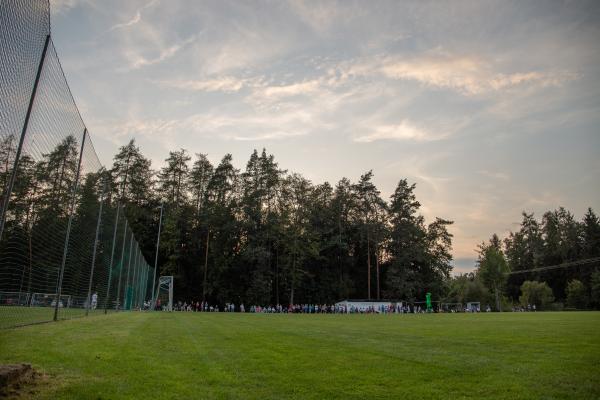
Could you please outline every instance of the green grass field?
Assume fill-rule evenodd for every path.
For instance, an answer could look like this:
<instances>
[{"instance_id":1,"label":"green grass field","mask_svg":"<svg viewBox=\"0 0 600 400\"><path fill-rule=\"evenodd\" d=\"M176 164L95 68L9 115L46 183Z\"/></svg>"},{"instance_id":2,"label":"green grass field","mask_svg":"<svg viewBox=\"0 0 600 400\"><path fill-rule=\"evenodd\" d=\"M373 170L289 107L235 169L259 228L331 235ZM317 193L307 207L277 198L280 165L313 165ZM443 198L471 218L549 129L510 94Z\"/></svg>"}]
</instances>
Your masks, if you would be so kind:
<instances>
[{"instance_id":1,"label":"green grass field","mask_svg":"<svg viewBox=\"0 0 600 400\"><path fill-rule=\"evenodd\" d=\"M0 306L0 330L6 328L40 323L52 321L54 317L54 307L38 307L16 306ZM58 319L67 319L84 317L87 311L82 308L60 308L58 312ZM89 311L89 315L99 315L104 314L104 310L99 309ZM112 309L108 312L114 312Z\"/></svg>"},{"instance_id":2,"label":"green grass field","mask_svg":"<svg viewBox=\"0 0 600 400\"><path fill-rule=\"evenodd\" d=\"M173 399L228 398L283 399L287 398L392 399L445 399L452 398L545 399L600 398L600 312L413 315L283 315L207 313L134 313L114 314L11 329L0 330L0 363L29 362L46 375L32 396L36 398L93 399Z\"/></svg>"}]
</instances>

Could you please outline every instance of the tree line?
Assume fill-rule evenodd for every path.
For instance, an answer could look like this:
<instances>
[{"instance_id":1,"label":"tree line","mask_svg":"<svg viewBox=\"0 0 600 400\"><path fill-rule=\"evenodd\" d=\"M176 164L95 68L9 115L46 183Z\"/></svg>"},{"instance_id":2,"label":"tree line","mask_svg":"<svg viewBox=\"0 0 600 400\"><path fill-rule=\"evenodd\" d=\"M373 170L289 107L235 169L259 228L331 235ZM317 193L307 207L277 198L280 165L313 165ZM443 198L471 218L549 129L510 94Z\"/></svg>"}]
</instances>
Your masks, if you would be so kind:
<instances>
[{"instance_id":1,"label":"tree line","mask_svg":"<svg viewBox=\"0 0 600 400\"><path fill-rule=\"evenodd\" d=\"M105 183L109 189L105 196L106 215L102 238L112 238L110 218L114 218L116 208L120 204L147 260L153 260L158 227L159 207L163 207L162 231L158 257L159 275L174 275L177 296L183 299L204 299L212 303L241 302L249 304L330 303L342 298L389 299L423 299L427 291L440 298L450 277L452 236L447 229L451 221L439 217L427 224L419 212L420 205L414 194L415 185L401 178L390 200L384 200L372 181L373 173L367 170L355 183L343 177L335 186L329 183L315 184L299 174L281 169L271 153L254 151L242 171L233 166L231 154L226 154L216 166L203 154L191 155L184 149L170 152L162 168L153 172L150 163L133 140L118 150L110 169L91 172L82 177L76 200L74 225L85 231L76 233L93 241L94 211ZM7 223L8 237L24 239L10 245L13 252L30 252L26 243L33 247L29 271L42 271L48 263L44 258L45 234L63 238L78 161L78 146L76 138L68 137L37 162L25 154L20 160ZM14 154L14 142L7 139L0 146L0 162L6 165L0 177L6 183ZM100 257L109 257L108 244L99 249ZM77 260L70 260L73 269Z\"/></svg>"},{"instance_id":2,"label":"tree line","mask_svg":"<svg viewBox=\"0 0 600 400\"><path fill-rule=\"evenodd\" d=\"M446 228L453 222L439 218L427 225L419 212L419 204L414 195L415 185L401 179L389 201L384 200L372 181L373 173L367 170L355 183L343 177L334 187L331 183L314 184L299 174L282 170L271 154L254 150L242 172L233 166L231 154L226 154L217 165L212 165L205 154L196 154L194 160L184 149L170 152L164 166L155 175L136 144L132 141L118 151L110 173L116 197L134 212L134 229L149 243L154 243L155 237L148 221L156 217L156 205L164 204L163 227L159 257L160 273L174 275L178 294L183 298L198 298L217 303L233 301L250 304L329 303L345 298L423 299L427 291L441 297L451 270L451 235Z\"/></svg>"},{"instance_id":3,"label":"tree line","mask_svg":"<svg viewBox=\"0 0 600 400\"><path fill-rule=\"evenodd\" d=\"M510 233L502 240L497 234L493 234L489 240L479 245L477 267L473 273L460 275L452 279L449 286L449 299L453 301L479 301L495 305L496 309L509 309L515 303L524 306L535 304L540 309L557 309L570 308L575 309L600 308L600 259L600 220L590 207L581 221L577 221L571 212L562 207L556 210L544 212L540 221L531 213L523 212L519 230ZM571 262L588 259L589 263L578 265Z\"/></svg>"},{"instance_id":4,"label":"tree line","mask_svg":"<svg viewBox=\"0 0 600 400\"><path fill-rule=\"evenodd\" d=\"M98 257L108 265L110 241L117 207L121 206L147 260L154 260L160 206L163 211L161 239L158 254L159 275L174 275L177 298L203 300L213 303L242 302L249 304L330 303L343 298L423 300L428 291L437 299L447 302L481 301L501 307L502 303L519 302L524 281L545 281L558 301L566 299L569 287L580 282L586 297L586 305L594 304L593 268L563 269L541 273L506 275L510 271L524 270L575 260L600 256L600 222L590 208L580 223L565 209L547 212L539 222L530 214L524 213L520 229L502 240L496 235L479 246L479 259L474 273L452 277L452 236L447 229L453 222L442 217L426 223L415 195L415 185L401 178L389 199L384 199L373 182L373 172L367 171L354 182L345 177L335 184L311 182L299 174L281 169L271 153L253 151L243 170L235 168L228 153L214 166L204 154L191 155L184 149L170 152L163 167L156 172L133 140L118 150L111 168L85 172L81 179L75 205L75 249L92 241L99 199L104 189L105 214ZM28 261L29 278L36 273L49 275L45 268L56 261L56 254L49 253L48 236L64 237L78 162L78 142L70 135L37 161L26 154L21 157L1 247L17 253L30 254ZM6 184L14 155L15 141L8 137L0 146L0 179ZM80 251L68 259L67 268L76 274Z\"/></svg>"}]
</instances>

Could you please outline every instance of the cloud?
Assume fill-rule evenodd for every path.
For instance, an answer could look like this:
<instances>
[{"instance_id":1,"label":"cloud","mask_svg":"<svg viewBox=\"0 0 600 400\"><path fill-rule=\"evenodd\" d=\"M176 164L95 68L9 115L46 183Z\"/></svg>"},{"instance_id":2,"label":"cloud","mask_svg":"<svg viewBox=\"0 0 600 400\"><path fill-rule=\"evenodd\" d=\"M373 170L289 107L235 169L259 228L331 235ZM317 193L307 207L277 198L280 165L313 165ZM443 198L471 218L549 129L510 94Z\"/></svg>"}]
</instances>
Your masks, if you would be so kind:
<instances>
[{"instance_id":1,"label":"cloud","mask_svg":"<svg viewBox=\"0 0 600 400\"><path fill-rule=\"evenodd\" d=\"M137 10L135 14L131 19L126 22L117 24L112 26L108 31L112 31L123 28L129 27L139 23L142 19L141 16L141 12L145 9L149 8L155 5L160 0L153 0L143 6Z\"/></svg>"},{"instance_id":2,"label":"cloud","mask_svg":"<svg viewBox=\"0 0 600 400\"><path fill-rule=\"evenodd\" d=\"M52 0L50 3L50 8L52 13L59 14L65 13L71 9L84 2L88 3L87 0Z\"/></svg>"},{"instance_id":3,"label":"cloud","mask_svg":"<svg viewBox=\"0 0 600 400\"><path fill-rule=\"evenodd\" d=\"M502 172L496 171L481 170L480 169L479 174L486 176L486 177L495 179L503 181L509 181L511 177L507 174Z\"/></svg>"},{"instance_id":4,"label":"cloud","mask_svg":"<svg viewBox=\"0 0 600 400\"><path fill-rule=\"evenodd\" d=\"M420 83L426 87L434 89L449 89L470 96L503 91L519 87L533 87L538 88L562 86L566 82L580 78L580 74L572 71L564 70L537 70L507 73L502 71L502 67L491 59L480 56L443 53L439 49L434 49L416 56L402 57L379 56L365 57L345 61L329 68L329 74L337 76L342 80L359 77L372 79L385 78L393 80L412 81Z\"/></svg>"},{"instance_id":5,"label":"cloud","mask_svg":"<svg viewBox=\"0 0 600 400\"><path fill-rule=\"evenodd\" d=\"M114 121L103 125L104 136L120 140L124 137L142 136L152 140L163 143L167 149L172 145L173 141L181 139L183 134L187 137L202 137L216 139L238 141L252 141L277 140L306 135L312 132L318 123L309 112L302 110L297 110L293 112L279 113L274 112L263 114L249 115L238 113L233 113L216 109L210 112L193 114L184 118L174 119L141 119L132 117L122 122Z\"/></svg>"},{"instance_id":6,"label":"cloud","mask_svg":"<svg viewBox=\"0 0 600 400\"><path fill-rule=\"evenodd\" d=\"M442 137L434 135L427 131L416 126L409 121L403 119L399 124L393 125L385 125L376 127L373 132L363 136L356 137L353 141L361 143L369 143L381 140L412 140L421 141L436 140Z\"/></svg>"},{"instance_id":7,"label":"cloud","mask_svg":"<svg viewBox=\"0 0 600 400\"><path fill-rule=\"evenodd\" d=\"M379 69L388 78L404 80L411 80L419 82L427 86L452 89L466 95L476 95L493 91L498 91L515 87L530 85L538 87L559 86L568 81L577 78L578 74L567 71L551 71L547 72L537 71L510 73L501 73L495 72L493 63L474 56L437 55L418 57L407 60L385 59Z\"/></svg>"},{"instance_id":8,"label":"cloud","mask_svg":"<svg viewBox=\"0 0 600 400\"><path fill-rule=\"evenodd\" d=\"M302 136L306 134L306 132L298 131L295 132L277 131L272 132L250 136L232 136L231 139L238 141L254 141L275 140L279 140L292 137Z\"/></svg>"},{"instance_id":9,"label":"cloud","mask_svg":"<svg viewBox=\"0 0 600 400\"><path fill-rule=\"evenodd\" d=\"M158 56L153 58L147 58L140 55L129 55L130 60L129 69L132 70L139 69L143 67L160 63L172 57L183 48L188 45L194 41L196 37L192 35L192 37L174 44L161 50L160 51Z\"/></svg>"},{"instance_id":10,"label":"cloud","mask_svg":"<svg viewBox=\"0 0 600 400\"><path fill-rule=\"evenodd\" d=\"M327 34L331 32L335 26L341 23L347 23L364 13L364 8L345 2L340 3L332 1L328 2L320 2L296 0L288 3L291 10L297 17L301 21L309 27L315 32L321 35Z\"/></svg>"},{"instance_id":11,"label":"cloud","mask_svg":"<svg viewBox=\"0 0 600 400\"><path fill-rule=\"evenodd\" d=\"M127 27L134 25L141 21L141 12L142 11L138 10L132 19L124 23L117 24L112 26L109 30L110 31Z\"/></svg>"},{"instance_id":12,"label":"cloud","mask_svg":"<svg viewBox=\"0 0 600 400\"><path fill-rule=\"evenodd\" d=\"M262 95L266 97L276 98L280 97L300 95L312 93L318 91L321 85L320 81L315 79L315 80L304 81L287 85L279 86L268 86L262 89Z\"/></svg>"},{"instance_id":13,"label":"cloud","mask_svg":"<svg viewBox=\"0 0 600 400\"><path fill-rule=\"evenodd\" d=\"M251 78L240 78L233 76L216 76L218 77L196 80L171 80L153 81L163 87L192 91L213 92L221 92L230 93L237 92L248 87L253 88L263 86L263 78L259 77Z\"/></svg>"}]
</instances>

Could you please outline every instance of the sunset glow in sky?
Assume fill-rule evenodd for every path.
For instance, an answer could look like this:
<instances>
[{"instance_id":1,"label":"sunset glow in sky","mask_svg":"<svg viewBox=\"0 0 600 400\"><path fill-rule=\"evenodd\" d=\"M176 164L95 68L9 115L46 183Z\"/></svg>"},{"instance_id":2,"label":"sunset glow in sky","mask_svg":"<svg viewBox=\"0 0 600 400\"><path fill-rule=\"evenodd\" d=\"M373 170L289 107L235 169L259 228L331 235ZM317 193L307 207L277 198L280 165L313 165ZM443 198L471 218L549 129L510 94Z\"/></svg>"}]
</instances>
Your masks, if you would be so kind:
<instances>
[{"instance_id":1,"label":"sunset glow in sky","mask_svg":"<svg viewBox=\"0 0 600 400\"><path fill-rule=\"evenodd\" d=\"M600 210L600 2L594 1L321 1L108 1L52 0L52 35L74 96L104 164L109 166L117 148L134 138L158 170L170 151L184 148L191 153L206 153L214 164L226 153L232 153L236 167L243 168L253 148L266 148L284 169L300 173L316 183L335 183L343 177L356 181L363 172L373 169L374 181L387 199L401 177L417 183L417 197L428 222L437 216L453 220L455 273L473 269L476 245L495 232L502 236L519 225L521 211L541 213L564 205L580 219L588 206Z\"/></svg>"}]
</instances>

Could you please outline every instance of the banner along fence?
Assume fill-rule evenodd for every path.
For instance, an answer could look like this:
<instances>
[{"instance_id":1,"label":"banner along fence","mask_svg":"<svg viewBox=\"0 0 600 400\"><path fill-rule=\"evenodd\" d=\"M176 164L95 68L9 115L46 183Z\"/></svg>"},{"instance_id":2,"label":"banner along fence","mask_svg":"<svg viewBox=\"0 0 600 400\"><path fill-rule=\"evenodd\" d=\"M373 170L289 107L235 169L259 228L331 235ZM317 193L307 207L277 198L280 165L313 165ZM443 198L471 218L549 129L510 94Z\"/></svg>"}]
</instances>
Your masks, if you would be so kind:
<instances>
[{"instance_id":1,"label":"banner along fence","mask_svg":"<svg viewBox=\"0 0 600 400\"><path fill-rule=\"evenodd\" d=\"M0 328L36 323L122 309L141 309L150 300L153 288L154 269L148 264L127 221L127 208L120 205L111 184L110 174L101 164L94 148L92 138L83 121L68 86L50 34L50 14L48 0L1 0L0 5L0 187L1 192L0 205Z\"/></svg>"}]
</instances>

